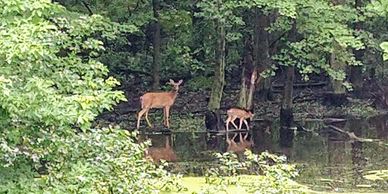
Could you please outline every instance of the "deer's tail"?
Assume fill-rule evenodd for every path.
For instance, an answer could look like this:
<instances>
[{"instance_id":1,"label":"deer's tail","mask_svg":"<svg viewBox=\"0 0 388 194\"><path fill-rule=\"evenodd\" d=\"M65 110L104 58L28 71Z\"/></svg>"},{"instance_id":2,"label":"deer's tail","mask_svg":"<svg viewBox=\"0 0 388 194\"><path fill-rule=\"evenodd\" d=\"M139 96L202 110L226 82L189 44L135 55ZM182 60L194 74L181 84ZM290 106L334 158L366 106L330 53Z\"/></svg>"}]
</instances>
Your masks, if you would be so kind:
<instances>
[{"instance_id":1,"label":"deer's tail","mask_svg":"<svg viewBox=\"0 0 388 194\"><path fill-rule=\"evenodd\" d=\"M143 96L140 97L141 109L145 108L144 107L144 103Z\"/></svg>"}]
</instances>

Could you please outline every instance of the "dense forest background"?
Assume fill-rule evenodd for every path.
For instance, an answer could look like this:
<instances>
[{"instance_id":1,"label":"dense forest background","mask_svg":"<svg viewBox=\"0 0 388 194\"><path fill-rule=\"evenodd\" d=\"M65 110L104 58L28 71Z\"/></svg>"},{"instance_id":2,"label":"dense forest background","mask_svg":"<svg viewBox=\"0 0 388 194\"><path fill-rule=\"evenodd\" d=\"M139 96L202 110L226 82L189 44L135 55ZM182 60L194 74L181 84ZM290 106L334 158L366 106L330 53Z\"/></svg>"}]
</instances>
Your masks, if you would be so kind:
<instances>
[{"instance_id":1,"label":"dense forest background","mask_svg":"<svg viewBox=\"0 0 388 194\"><path fill-rule=\"evenodd\" d=\"M213 123L206 127L221 131L220 118L231 105L253 110L258 117L270 114L271 118L280 118L281 128L279 134L289 134L294 123L294 113L303 113L316 105L304 104L311 97L312 101L335 107L348 106L345 112L341 109L335 112L367 115L388 109L388 65L388 1L384 0L220 0L114 0L0 0L0 127L0 192L11 193L40 193L44 191L55 193L86 193L149 192L162 188L173 182L166 180L176 178L167 171L143 160L143 153L148 143L138 143L135 137L135 114L140 108L139 98L145 91L168 90L167 82L171 79L183 81L172 121L172 129L205 128L204 116ZM314 116L326 116L318 106ZM101 130L97 118L107 121ZM122 121L125 125L113 125ZM296 88L305 88L296 92ZM297 102L302 102L295 108Z\"/></svg>"}]
</instances>

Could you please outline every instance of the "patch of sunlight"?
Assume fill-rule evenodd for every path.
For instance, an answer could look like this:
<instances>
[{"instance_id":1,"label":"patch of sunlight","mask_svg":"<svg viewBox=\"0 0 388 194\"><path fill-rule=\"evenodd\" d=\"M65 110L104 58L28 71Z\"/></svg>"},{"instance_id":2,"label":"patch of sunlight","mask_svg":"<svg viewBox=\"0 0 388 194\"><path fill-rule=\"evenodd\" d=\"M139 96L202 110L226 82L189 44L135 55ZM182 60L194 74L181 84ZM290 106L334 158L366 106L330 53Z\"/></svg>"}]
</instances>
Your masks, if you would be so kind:
<instances>
[{"instance_id":1,"label":"patch of sunlight","mask_svg":"<svg viewBox=\"0 0 388 194\"><path fill-rule=\"evenodd\" d=\"M181 182L182 186L188 190L184 191L174 192L176 193L215 193L219 194L226 193L234 193L243 194L254 193L254 187L263 182L267 178L263 176L247 175L238 175L240 176L225 177L211 178L207 179L206 177L182 177ZM287 183L293 188L288 189L290 193L315 193L309 190L296 182L292 181L291 183ZM167 193L172 193L171 191Z\"/></svg>"}]
</instances>

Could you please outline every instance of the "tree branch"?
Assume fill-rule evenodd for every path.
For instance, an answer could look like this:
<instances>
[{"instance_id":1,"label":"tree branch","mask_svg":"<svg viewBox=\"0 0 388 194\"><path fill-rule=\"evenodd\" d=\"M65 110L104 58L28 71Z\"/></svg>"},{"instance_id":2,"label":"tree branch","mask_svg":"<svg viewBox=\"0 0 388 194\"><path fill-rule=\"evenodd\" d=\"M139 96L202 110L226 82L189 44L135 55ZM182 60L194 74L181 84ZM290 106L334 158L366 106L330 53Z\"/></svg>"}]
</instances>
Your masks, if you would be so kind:
<instances>
[{"instance_id":1,"label":"tree branch","mask_svg":"<svg viewBox=\"0 0 388 194\"><path fill-rule=\"evenodd\" d=\"M273 48L273 47L280 39L286 35L289 31L284 31L286 32L283 32L280 36L270 43L269 48Z\"/></svg>"},{"instance_id":2,"label":"tree branch","mask_svg":"<svg viewBox=\"0 0 388 194\"><path fill-rule=\"evenodd\" d=\"M85 6L89 13L89 15L93 15L94 14L89 6L85 1L81 1L84 6Z\"/></svg>"}]
</instances>

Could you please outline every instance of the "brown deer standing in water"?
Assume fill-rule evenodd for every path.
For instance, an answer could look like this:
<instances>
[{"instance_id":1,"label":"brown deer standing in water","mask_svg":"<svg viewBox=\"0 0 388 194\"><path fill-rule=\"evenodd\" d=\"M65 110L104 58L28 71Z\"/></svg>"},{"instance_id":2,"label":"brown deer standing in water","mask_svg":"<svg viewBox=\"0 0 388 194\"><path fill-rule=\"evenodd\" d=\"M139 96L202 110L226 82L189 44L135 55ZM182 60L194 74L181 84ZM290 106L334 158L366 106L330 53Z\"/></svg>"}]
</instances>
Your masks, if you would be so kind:
<instances>
[{"instance_id":1,"label":"brown deer standing in water","mask_svg":"<svg viewBox=\"0 0 388 194\"><path fill-rule=\"evenodd\" d=\"M157 163L161 161L161 160L170 161L176 161L177 159L177 157L174 151L169 142L169 136L165 136L165 146L163 147L151 147L146 150L145 154L146 158L150 159L154 162Z\"/></svg>"},{"instance_id":2,"label":"brown deer standing in water","mask_svg":"<svg viewBox=\"0 0 388 194\"><path fill-rule=\"evenodd\" d=\"M240 108L231 108L227 111L227 115L228 117L226 121L226 129L228 132L229 128L229 123L231 122L236 129L241 130L242 125L243 121L244 123L247 127L247 130L249 130L249 126L247 121L245 120L249 118L252 120L254 115L251 111L242 109ZM239 126L238 128L237 125L233 122L238 118L240 119Z\"/></svg>"},{"instance_id":3,"label":"brown deer standing in water","mask_svg":"<svg viewBox=\"0 0 388 194\"><path fill-rule=\"evenodd\" d=\"M175 82L171 79L170 78L169 83L173 86L173 90L169 92L150 92L146 93L140 97L141 104L141 108L142 110L138 113L137 120L137 129L141 128L140 127L140 121L144 113L147 123L151 128L152 126L148 118L148 113L150 109L155 108L163 108L164 114L164 125L168 127L169 128L170 127L169 120L169 114L171 106L174 104L176 98L178 93L179 87L182 84L183 80L179 80L179 82Z\"/></svg>"},{"instance_id":4,"label":"brown deer standing in water","mask_svg":"<svg viewBox=\"0 0 388 194\"><path fill-rule=\"evenodd\" d=\"M228 133L227 131L226 137L226 141L228 145L227 150L227 152L232 152L237 154L242 153L247 149L251 149L252 148L254 144L252 139L252 135L251 137L248 141L247 139L248 135L248 131L246 134L243 138L241 133L237 133L230 139L229 140ZM235 137L239 134L240 141L237 143L234 141Z\"/></svg>"}]
</instances>

